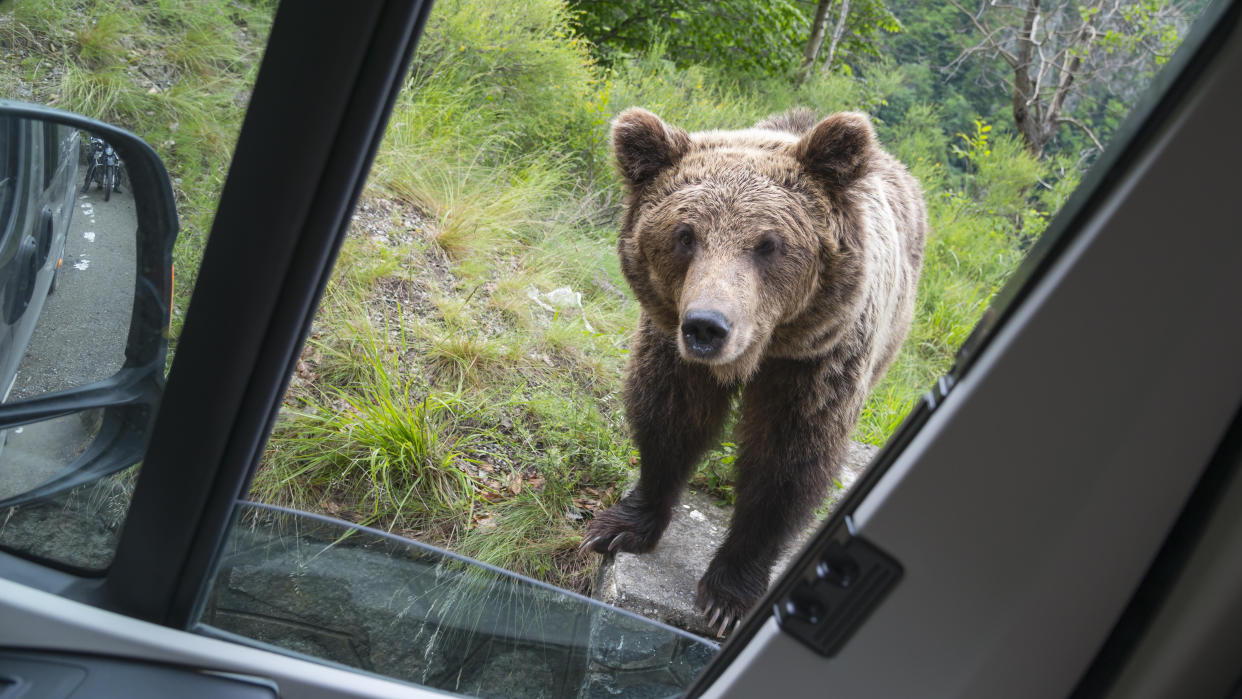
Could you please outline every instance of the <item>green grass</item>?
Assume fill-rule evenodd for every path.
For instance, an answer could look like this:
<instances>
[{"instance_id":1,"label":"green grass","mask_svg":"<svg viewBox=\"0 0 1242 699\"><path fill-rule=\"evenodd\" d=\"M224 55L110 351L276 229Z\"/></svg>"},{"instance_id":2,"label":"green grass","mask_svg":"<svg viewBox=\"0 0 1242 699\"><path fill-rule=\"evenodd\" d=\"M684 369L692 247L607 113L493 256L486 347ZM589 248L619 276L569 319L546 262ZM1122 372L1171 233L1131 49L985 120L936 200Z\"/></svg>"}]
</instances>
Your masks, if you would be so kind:
<instances>
[{"instance_id":1,"label":"green grass","mask_svg":"<svg viewBox=\"0 0 1242 699\"><path fill-rule=\"evenodd\" d=\"M903 78L900 70L878 63L864 77L820 76L795 89L785 79L743 83L707 67L677 68L654 48L607 71L592 63L588 46L568 33L565 9L557 0L438 1L378 155L355 226L344 247L253 486L252 497L379 526L572 588L585 589L597 557L575 553L586 522L621 494L637 470L621 407L620 387L638 309L620 273L615 250L620 193L607 148L607 122L624 107L641 104L686 129L740 128L797 104L821 111L878 109ZM0 74L4 94L30 87L36 99L129 127L154 146L170 168L183 224L175 255L178 283L173 331L178 332L270 21L271 3L211 0L196 3L23 0L0 5L0 47L21 58ZM972 134L945 133L935 107L915 104L898 123L876 123L884 145L910 166L926 188L931 226L915 321L904 349L865 407L855 438L882 444L921 392L944 371L996 290L1077 180L1059 163L1037 162L981 121ZM733 499L731 468L737 447L727 441L707 456L693 483L725 501ZM581 295L581 304L549 308L547 293L564 286Z\"/></svg>"},{"instance_id":2,"label":"green grass","mask_svg":"<svg viewBox=\"0 0 1242 699\"><path fill-rule=\"evenodd\" d=\"M351 519L408 535L457 525L463 513L468 514L474 498L474 483L465 466L478 432L468 426L477 411L460 392L429 391L401 371L396 360L405 350L399 340L394 344L381 337L363 335L354 360L361 369L352 381L327 389L303 408L284 411L267 465L254 489L262 500L282 500L304 509L348 509Z\"/></svg>"},{"instance_id":3,"label":"green grass","mask_svg":"<svg viewBox=\"0 0 1242 699\"><path fill-rule=\"evenodd\" d=\"M173 254L178 278L174 301L173 334L178 334L206 240L274 10L274 2L261 1L198 0L194 2L121 0L117 1L11 0L0 4L0 47L24 56L21 86L12 74L0 75L0 95L52 105L125 127L152 145L170 170L182 228Z\"/></svg>"}]
</instances>

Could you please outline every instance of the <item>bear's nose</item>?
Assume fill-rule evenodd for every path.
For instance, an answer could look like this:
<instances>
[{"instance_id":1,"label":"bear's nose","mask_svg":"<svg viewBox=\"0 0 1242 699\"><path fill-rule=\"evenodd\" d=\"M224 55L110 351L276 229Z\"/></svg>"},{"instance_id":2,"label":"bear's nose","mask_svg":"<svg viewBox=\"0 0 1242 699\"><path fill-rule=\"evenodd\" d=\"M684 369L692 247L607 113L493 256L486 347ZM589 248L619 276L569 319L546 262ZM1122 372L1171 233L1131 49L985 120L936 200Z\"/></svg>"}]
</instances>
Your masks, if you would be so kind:
<instances>
[{"instance_id":1,"label":"bear's nose","mask_svg":"<svg viewBox=\"0 0 1242 699\"><path fill-rule=\"evenodd\" d=\"M696 356L702 358L709 358L717 354L723 345L730 331L730 325L727 319L719 312L710 310L695 310L687 313L681 326L681 330L685 339L687 348Z\"/></svg>"}]
</instances>

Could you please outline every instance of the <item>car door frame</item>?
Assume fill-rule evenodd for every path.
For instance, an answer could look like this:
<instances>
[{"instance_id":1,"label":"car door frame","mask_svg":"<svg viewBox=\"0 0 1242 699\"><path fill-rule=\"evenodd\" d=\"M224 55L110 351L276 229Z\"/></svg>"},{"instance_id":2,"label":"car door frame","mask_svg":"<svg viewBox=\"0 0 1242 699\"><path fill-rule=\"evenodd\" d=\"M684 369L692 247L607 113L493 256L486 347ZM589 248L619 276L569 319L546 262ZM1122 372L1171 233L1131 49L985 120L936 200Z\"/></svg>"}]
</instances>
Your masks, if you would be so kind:
<instances>
[{"instance_id":1,"label":"car door frame","mask_svg":"<svg viewBox=\"0 0 1242 699\"><path fill-rule=\"evenodd\" d=\"M0 562L22 585L0 580L0 588L29 600L26 609L51 608L55 603L33 586L94 606L92 611L67 602L95 624L80 644L106 653L107 619L132 620L131 637L172 626L162 644L184 644L184 652L169 648L164 658L240 671L273 653L237 645L236 656L252 658L240 664L201 650L200 644L222 643L177 631L194 624L196 607L231 519L232 507L248 486L331 269L394 100L431 3L414 1L357 6L326 2L286 3L279 9L206 252L151 443L113 566L100 578L73 577L3 553ZM764 647L747 648L748 641L772 641L768 610L760 610L730 644L719 665L729 671L705 678L698 690L718 690L760 667L748 665ZM801 688L811 688L824 665L786 644L790 683L813 678ZM890 446L888 460L909 459L903 472L913 469L914 449L903 458L909 440ZM867 486L877 488L893 468L872 475ZM954 390L943 402L964 401L965 392ZM73 628L74 619L58 618L61 628ZM950 410L927 418L949 421ZM761 668L771 678L774 665Z\"/></svg>"}]
</instances>

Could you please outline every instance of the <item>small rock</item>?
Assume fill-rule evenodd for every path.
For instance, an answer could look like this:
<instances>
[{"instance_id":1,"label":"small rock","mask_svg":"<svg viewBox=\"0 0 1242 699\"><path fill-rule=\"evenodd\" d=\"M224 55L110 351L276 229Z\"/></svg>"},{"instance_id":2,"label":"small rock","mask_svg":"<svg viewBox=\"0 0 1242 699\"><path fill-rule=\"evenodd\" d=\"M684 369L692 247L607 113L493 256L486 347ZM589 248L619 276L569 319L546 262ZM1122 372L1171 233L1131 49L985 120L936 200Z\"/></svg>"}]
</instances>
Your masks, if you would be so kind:
<instances>
[{"instance_id":1,"label":"small rock","mask_svg":"<svg viewBox=\"0 0 1242 699\"><path fill-rule=\"evenodd\" d=\"M732 508L718 505L714 498L702 493L688 492L683 496L681 507L675 508L672 520L655 551L640 555L622 553L604 562L596 579L594 596L607 603L700 635L715 636L693 604L698 581L727 530ZM838 477L843 487L830 494L829 502L834 506L865 470L878 449L869 445L851 443ZM774 567L773 579L782 574L792 558L802 547L818 525L818 520L790 546Z\"/></svg>"}]
</instances>

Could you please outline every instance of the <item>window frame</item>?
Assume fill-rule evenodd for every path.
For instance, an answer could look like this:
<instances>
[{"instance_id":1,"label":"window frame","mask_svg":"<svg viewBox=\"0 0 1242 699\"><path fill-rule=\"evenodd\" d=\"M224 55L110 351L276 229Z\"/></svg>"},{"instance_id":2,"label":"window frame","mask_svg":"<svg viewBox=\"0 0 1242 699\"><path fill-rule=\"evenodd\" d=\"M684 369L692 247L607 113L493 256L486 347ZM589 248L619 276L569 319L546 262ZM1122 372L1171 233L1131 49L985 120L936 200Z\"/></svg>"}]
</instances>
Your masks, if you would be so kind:
<instances>
[{"instance_id":1,"label":"window frame","mask_svg":"<svg viewBox=\"0 0 1242 699\"><path fill-rule=\"evenodd\" d=\"M359 6L328 2L286 2L279 8L240 137L131 508L113 566L99 579L76 576L1 553L6 578L133 618L177 629L191 628L238 498L246 493L332 267L432 2L420 0L392 0ZM1063 255L1103 195L1131 165L1168 111L1153 104L1129 134L1127 145L1115 144L1057 219L1039 255L1032 254L997 299L998 311L984 320L968 342L954 372L958 377L990 344L1059 255ZM858 506L917 433L925 418L916 413L879 457L876 466L839 510L844 513ZM770 604L788 586L782 581L732 640L714 665L726 668L771 615ZM1207 58L1197 58L1183 67L1177 81L1193 80ZM1167 91L1162 104L1174 104L1184 91L1180 83ZM841 522L843 514L823 526L820 539ZM1219 11L1236 19L1238 1ZM718 675L700 680L697 691L706 690Z\"/></svg>"},{"instance_id":2,"label":"window frame","mask_svg":"<svg viewBox=\"0 0 1242 699\"><path fill-rule=\"evenodd\" d=\"M235 502L246 494L345 234L432 3L419 0L392 0L380 3L284 2L278 8L197 280L133 504L109 582L109 599L120 601L129 614L180 628L191 626L231 521Z\"/></svg>"}]
</instances>

